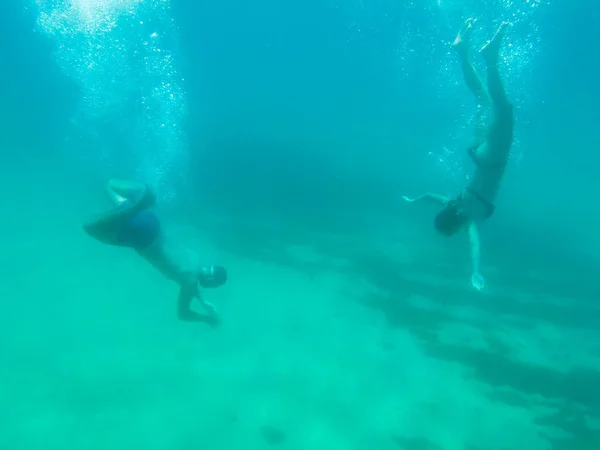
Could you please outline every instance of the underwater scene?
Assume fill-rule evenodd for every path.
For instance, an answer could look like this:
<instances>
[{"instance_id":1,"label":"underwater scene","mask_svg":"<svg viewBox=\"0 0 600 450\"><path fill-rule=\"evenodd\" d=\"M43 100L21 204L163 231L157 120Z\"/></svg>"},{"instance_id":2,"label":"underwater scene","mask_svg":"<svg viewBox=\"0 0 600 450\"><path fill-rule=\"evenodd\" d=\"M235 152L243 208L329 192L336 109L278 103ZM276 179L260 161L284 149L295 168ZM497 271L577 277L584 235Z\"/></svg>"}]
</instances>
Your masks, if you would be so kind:
<instances>
[{"instance_id":1,"label":"underwater scene","mask_svg":"<svg viewBox=\"0 0 600 450\"><path fill-rule=\"evenodd\" d=\"M595 165L600 163L600 63L597 32L600 4L587 0L218 0L1 0L0 130L0 450L600 450L600 179Z\"/></svg>"}]
</instances>

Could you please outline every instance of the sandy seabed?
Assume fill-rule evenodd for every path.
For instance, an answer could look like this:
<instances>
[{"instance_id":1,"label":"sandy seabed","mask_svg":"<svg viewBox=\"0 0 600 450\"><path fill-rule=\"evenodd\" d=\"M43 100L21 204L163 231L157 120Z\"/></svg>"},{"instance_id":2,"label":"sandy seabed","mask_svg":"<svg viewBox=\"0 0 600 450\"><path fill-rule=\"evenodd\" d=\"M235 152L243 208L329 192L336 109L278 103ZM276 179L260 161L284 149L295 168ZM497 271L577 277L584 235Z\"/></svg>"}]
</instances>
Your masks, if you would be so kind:
<instances>
[{"instance_id":1,"label":"sandy seabed","mask_svg":"<svg viewBox=\"0 0 600 450\"><path fill-rule=\"evenodd\" d=\"M484 266L490 286L483 294L469 288L466 256L455 257L409 227L390 236L289 232L220 217L169 225L211 262L227 265L231 279L225 287L205 293L222 315L220 328L177 322L175 311L177 289L131 251L101 245L84 236L80 223L98 208L87 203L84 191L69 197L64 188L48 187L42 191L23 182L15 192L6 189L1 195L6 218L2 229L0 343L2 366L0 380L0 448L10 450L182 449L381 450L590 450L600 448L600 329L591 290L569 288L570 274L542 268L517 269L518 263Z\"/></svg>"}]
</instances>

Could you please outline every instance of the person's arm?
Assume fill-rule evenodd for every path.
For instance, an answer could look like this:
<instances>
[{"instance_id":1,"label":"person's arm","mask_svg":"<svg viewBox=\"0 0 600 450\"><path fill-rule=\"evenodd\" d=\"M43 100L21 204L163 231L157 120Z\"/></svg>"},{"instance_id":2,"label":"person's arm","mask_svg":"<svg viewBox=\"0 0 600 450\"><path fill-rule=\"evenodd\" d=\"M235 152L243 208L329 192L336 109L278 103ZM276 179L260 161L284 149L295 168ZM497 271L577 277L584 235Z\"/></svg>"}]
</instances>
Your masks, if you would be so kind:
<instances>
[{"instance_id":1,"label":"person's arm","mask_svg":"<svg viewBox=\"0 0 600 450\"><path fill-rule=\"evenodd\" d=\"M210 315L216 318L217 316L217 311L215 306L211 303L205 300L200 294L199 289L197 289L195 295L208 313Z\"/></svg>"},{"instance_id":2,"label":"person's arm","mask_svg":"<svg viewBox=\"0 0 600 450\"><path fill-rule=\"evenodd\" d=\"M476 223L473 221L471 221L468 227L468 231L470 244L472 264L472 275L471 280L473 287L479 290L483 289L485 285L485 281L479 272L480 260L480 242L478 229Z\"/></svg>"},{"instance_id":3,"label":"person's arm","mask_svg":"<svg viewBox=\"0 0 600 450\"><path fill-rule=\"evenodd\" d=\"M415 198L412 198L405 196L402 197L405 201L410 202L422 201L423 200L432 202L444 205L447 205L450 199L444 196L437 194L431 193L427 193L422 195Z\"/></svg>"},{"instance_id":4,"label":"person's arm","mask_svg":"<svg viewBox=\"0 0 600 450\"><path fill-rule=\"evenodd\" d=\"M196 278L191 277L181 288L178 300L178 318L183 321L192 322L203 322L212 325L216 325L218 322L217 318L215 314L200 314L191 310L190 306L192 301L195 296L199 297Z\"/></svg>"}]
</instances>

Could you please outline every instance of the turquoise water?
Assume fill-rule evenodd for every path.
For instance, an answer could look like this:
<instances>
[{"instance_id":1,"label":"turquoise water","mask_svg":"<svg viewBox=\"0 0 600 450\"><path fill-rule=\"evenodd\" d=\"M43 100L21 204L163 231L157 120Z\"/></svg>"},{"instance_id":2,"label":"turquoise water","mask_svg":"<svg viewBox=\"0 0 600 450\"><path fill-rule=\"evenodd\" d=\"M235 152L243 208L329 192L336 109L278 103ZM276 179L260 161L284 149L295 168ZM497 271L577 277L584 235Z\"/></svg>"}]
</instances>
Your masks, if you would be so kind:
<instances>
[{"instance_id":1,"label":"turquoise water","mask_svg":"<svg viewBox=\"0 0 600 450\"><path fill-rule=\"evenodd\" d=\"M428 0L396 1L208 2L185 0L6 0L0 7L3 38L0 78L0 203L2 210L0 268L0 449L171 449L584 450L600 449L600 290L597 285L600 255L597 169L599 76L594 27L600 14L593 2ZM474 106L450 43L466 17L478 17L472 45L482 46L503 19L513 23L503 46L501 72L516 110L515 140L494 216L481 228L484 292L472 289L467 235L444 239L432 228L436 205L409 205L401 197L431 191L454 196L474 170L465 150L472 133ZM223 320L219 328L177 321L177 288L131 250L101 245L82 232L83 221L111 207L102 188L111 177L145 181L156 187L164 227L209 263L228 267L228 285L205 293Z\"/></svg>"}]
</instances>

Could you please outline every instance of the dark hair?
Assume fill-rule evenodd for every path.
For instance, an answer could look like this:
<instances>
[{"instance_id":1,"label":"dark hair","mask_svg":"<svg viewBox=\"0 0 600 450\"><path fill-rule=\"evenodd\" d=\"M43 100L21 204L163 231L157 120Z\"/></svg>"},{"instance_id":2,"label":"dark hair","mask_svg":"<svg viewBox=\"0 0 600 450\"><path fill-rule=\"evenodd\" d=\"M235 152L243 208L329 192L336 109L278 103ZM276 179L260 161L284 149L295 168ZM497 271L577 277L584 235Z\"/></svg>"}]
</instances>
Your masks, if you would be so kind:
<instances>
[{"instance_id":1,"label":"dark hair","mask_svg":"<svg viewBox=\"0 0 600 450\"><path fill-rule=\"evenodd\" d=\"M215 288L224 285L227 281L228 276L227 271L224 267L220 266L210 266L204 268L198 278L198 281L201 286L205 288Z\"/></svg>"},{"instance_id":2,"label":"dark hair","mask_svg":"<svg viewBox=\"0 0 600 450\"><path fill-rule=\"evenodd\" d=\"M458 232L465 225L468 220L468 216L461 212L455 202L450 202L445 208L436 215L434 223L437 231L446 236L452 236Z\"/></svg>"}]
</instances>

